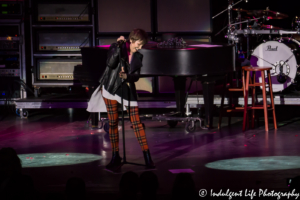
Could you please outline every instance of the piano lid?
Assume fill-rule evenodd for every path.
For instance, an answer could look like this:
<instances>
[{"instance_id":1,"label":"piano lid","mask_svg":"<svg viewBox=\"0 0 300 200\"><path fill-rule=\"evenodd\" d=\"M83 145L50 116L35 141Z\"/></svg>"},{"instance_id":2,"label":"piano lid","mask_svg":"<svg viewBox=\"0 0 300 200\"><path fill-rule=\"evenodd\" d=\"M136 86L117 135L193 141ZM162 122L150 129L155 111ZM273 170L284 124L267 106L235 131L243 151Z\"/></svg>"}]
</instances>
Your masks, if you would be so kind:
<instances>
[{"instance_id":1,"label":"piano lid","mask_svg":"<svg viewBox=\"0 0 300 200\"><path fill-rule=\"evenodd\" d=\"M223 44L212 43L198 42L197 41L191 42L187 42L187 46L183 47L166 46L162 47L157 47L157 42L150 41L145 45L144 45L142 49L184 49L189 50L191 47L192 49L190 50L194 50L193 48L213 48L218 47L231 46L233 45ZM105 49L110 47L110 45L99 45L95 47L101 48L105 48Z\"/></svg>"},{"instance_id":2,"label":"piano lid","mask_svg":"<svg viewBox=\"0 0 300 200\"><path fill-rule=\"evenodd\" d=\"M150 43L144 46L139 52L144 55L143 60L143 66L141 69L141 76L193 76L198 75L213 74L226 73L235 70L235 45L213 43L193 42L188 42L186 47L178 47L170 46L158 47L157 44Z\"/></svg>"},{"instance_id":3,"label":"piano lid","mask_svg":"<svg viewBox=\"0 0 300 200\"><path fill-rule=\"evenodd\" d=\"M192 42L187 42L187 46L183 47L166 46L162 47L157 47L157 42L149 42L139 51L143 56L143 66L140 71L141 76L193 76L198 75L213 74L226 73L231 71L235 71L235 45L214 43ZM108 50L109 45L100 45L92 48Z\"/></svg>"}]
</instances>

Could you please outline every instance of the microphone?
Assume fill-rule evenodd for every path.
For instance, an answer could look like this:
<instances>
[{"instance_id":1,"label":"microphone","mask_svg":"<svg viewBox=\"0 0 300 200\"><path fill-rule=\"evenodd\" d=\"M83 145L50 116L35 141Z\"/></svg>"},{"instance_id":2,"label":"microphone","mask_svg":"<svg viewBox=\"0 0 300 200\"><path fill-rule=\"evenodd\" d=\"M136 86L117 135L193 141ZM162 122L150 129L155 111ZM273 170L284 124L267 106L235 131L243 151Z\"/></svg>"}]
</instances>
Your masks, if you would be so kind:
<instances>
[{"instance_id":1,"label":"microphone","mask_svg":"<svg viewBox=\"0 0 300 200\"><path fill-rule=\"evenodd\" d=\"M119 47L121 47L124 43L126 41L122 40L121 40L117 41L118 48Z\"/></svg>"},{"instance_id":2,"label":"microphone","mask_svg":"<svg viewBox=\"0 0 300 200\"><path fill-rule=\"evenodd\" d=\"M124 72L124 67L121 67L121 72L124 73L125 71ZM125 81L123 80L125 79L121 78L122 83Z\"/></svg>"}]
</instances>

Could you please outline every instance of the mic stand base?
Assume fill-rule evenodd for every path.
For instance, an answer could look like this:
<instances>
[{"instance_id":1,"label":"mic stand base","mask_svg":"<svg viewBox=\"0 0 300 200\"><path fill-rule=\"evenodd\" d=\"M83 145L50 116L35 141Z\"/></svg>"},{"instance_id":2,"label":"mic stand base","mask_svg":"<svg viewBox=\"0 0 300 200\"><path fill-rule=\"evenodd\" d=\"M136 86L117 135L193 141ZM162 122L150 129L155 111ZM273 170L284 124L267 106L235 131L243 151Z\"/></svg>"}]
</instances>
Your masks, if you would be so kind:
<instances>
[{"instance_id":1,"label":"mic stand base","mask_svg":"<svg viewBox=\"0 0 300 200\"><path fill-rule=\"evenodd\" d=\"M145 166L146 168L146 165L136 163L128 162L127 163L126 156L125 140L125 135L124 120L124 112L123 97L123 83L124 83L122 79L121 90L121 97L122 113L122 129L123 145L123 159L122 166L126 164L129 164L139 166ZM130 107L129 110L130 112ZM130 120L130 115L129 118Z\"/></svg>"}]
</instances>

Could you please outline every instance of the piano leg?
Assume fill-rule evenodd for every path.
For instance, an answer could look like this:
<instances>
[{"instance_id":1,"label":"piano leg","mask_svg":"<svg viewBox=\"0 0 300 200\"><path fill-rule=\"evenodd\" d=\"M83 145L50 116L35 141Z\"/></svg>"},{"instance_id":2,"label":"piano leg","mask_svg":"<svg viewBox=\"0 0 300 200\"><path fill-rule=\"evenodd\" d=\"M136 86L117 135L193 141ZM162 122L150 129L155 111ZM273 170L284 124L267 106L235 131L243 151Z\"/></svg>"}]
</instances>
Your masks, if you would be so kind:
<instances>
[{"instance_id":1,"label":"piano leg","mask_svg":"<svg viewBox=\"0 0 300 200\"><path fill-rule=\"evenodd\" d=\"M203 88L204 104L205 111L206 123L207 128L212 128L213 126L213 110L214 92L214 86L215 82L213 81L203 81L202 84Z\"/></svg>"},{"instance_id":2,"label":"piano leg","mask_svg":"<svg viewBox=\"0 0 300 200\"><path fill-rule=\"evenodd\" d=\"M184 116L185 111L184 110L186 94L185 92L186 84L186 77L184 77L178 76L180 77L175 77L173 78L174 82L175 94L176 102L177 112L180 112L180 115L183 116Z\"/></svg>"}]
</instances>

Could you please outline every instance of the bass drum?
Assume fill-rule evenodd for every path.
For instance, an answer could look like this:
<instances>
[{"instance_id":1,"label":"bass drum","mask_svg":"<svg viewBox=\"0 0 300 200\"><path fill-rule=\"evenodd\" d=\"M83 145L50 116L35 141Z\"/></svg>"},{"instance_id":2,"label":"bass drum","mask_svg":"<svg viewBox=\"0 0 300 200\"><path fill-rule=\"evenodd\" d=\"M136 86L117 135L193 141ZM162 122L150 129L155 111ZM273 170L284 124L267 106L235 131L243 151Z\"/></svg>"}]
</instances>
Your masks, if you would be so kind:
<instances>
[{"instance_id":1,"label":"bass drum","mask_svg":"<svg viewBox=\"0 0 300 200\"><path fill-rule=\"evenodd\" d=\"M294 39L286 38L282 38L277 41L268 41L257 46L254 50L250 58L250 62L253 67L272 67L272 70L270 71L272 83L273 92L280 92L284 90L291 85L294 81L296 77L299 60L299 54L298 49L300 45L299 41ZM257 81L261 83L262 79L261 75L257 73ZM267 82L267 75L265 78Z\"/></svg>"}]
</instances>

